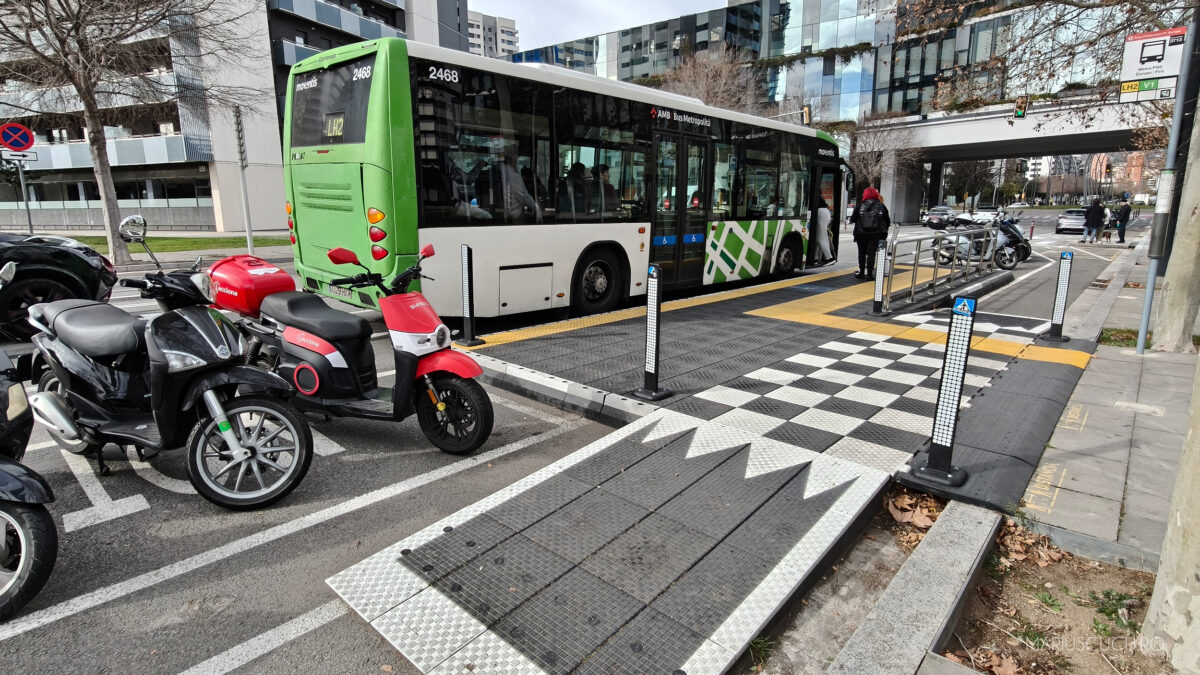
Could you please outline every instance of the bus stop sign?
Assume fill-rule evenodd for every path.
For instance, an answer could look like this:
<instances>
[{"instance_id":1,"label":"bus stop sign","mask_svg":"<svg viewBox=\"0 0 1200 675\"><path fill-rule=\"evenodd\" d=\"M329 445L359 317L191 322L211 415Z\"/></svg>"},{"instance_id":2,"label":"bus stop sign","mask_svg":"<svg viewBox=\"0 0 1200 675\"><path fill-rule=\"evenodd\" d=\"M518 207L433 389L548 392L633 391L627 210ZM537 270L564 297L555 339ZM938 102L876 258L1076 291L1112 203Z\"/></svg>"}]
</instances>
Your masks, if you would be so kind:
<instances>
[{"instance_id":1,"label":"bus stop sign","mask_svg":"<svg viewBox=\"0 0 1200 675\"><path fill-rule=\"evenodd\" d=\"M1174 99L1185 46L1186 27L1178 27L1169 29L1126 36L1121 75L1120 103Z\"/></svg>"},{"instance_id":2,"label":"bus stop sign","mask_svg":"<svg viewBox=\"0 0 1200 675\"><path fill-rule=\"evenodd\" d=\"M0 126L0 144L9 149L18 152L22 152L31 148L34 143L34 136L32 131L27 127L18 123L10 122Z\"/></svg>"}]
</instances>

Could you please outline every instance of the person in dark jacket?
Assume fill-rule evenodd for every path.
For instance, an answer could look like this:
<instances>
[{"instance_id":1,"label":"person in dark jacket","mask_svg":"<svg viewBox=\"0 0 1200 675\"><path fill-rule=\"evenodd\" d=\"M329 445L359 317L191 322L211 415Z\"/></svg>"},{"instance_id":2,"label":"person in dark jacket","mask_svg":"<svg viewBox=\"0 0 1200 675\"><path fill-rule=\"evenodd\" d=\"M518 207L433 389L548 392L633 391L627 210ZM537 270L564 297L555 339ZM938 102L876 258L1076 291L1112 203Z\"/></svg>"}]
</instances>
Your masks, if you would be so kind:
<instances>
[{"instance_id":1,"label":"person in dark jacket","mask_svg":"<svg viewBox=\"0 0 1200 675\"><path fill-rule=\"evenodd\" d=\"M1125 237L1126 227L1132 213L1128 200L1123 200L1116 216L1117 221L1118 243L1125 243Z\"/></svg>"},{"instance_id":2,"label":"person in dark jacket","mask_svg":"<svg viewBox=\"0 0 1200 675\"><path fill-rule=\"evenodd\" d=\"M1104 214L1105 210L1101 202L1098 198L1094 198L1085 212L1084 231L1083 239L1079 243L1095 243L1103 229L1105 224Z\"/></svg>"},{"instance_id":3,"label":"person in dark jacket","mask_svg":"<svg viewBox=\"0 0 1200 675\"><path fill-rule=\"evenodd\" d=\"M891 224L890 215L877 190L868 186L863 192L862 199L856 206L850 217L850 222L854 225L853 236L858 248L858 258L859 270L855 277L856 279L875 280L876 253L879 243L886 238Z\"/></svg>"}]
</instances>

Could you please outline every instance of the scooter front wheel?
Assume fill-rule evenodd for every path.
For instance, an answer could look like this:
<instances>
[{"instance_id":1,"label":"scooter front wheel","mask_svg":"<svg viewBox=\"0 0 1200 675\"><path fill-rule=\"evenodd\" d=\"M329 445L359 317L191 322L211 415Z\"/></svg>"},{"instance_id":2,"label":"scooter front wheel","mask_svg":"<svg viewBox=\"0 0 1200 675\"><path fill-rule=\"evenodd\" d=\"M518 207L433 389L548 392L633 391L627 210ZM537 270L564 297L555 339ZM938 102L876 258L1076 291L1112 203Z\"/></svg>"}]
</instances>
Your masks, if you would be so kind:
<instances>
[{"instance_id":1,"label":"scooter front wheel","mask_svg":"<svg viewBox=\"0 0 1200 675\"><path fill-rule=\"evenodd\" d=\"M265 507L284 497L300 484L308 469L313 455L313 441L309 426L294 409L275 399L263 397L239 397L225 403L226 417L240 444L251 452L249 456L239 460L234 458L215 420L208 418L202 419L193 429L187 445L187 466L189 479L199 494L215 504L229 509L242 510Z\"/></svg>"},{"instance_id":2,"label":"scooter front wheel","mask_svg":"<svg viewBox=\"0 0 1200 675\"><path fill-rule=\"evenodd\" d=\"M54 521L44 505L0 501L0 622L10 618L41 590L48 579L55 564L58 548L58 537Z\"/></svg>"},{"instance_id":3,"label":"scooter front wheel","mask_svg":"<svg viewBox=\"0 0 1200 675\"><path fill-rule=\"evenodd\" d=\"M475 451L487 440L493 427L494 415L490 399L481 385L474 380L450 375L433 376L434 387L442 406L437 405L431 400L428 390L419 383L414 388L417 416L421 429L429 441L444 452L456 455L464 455Z\"/></svg>"}]
</instances>

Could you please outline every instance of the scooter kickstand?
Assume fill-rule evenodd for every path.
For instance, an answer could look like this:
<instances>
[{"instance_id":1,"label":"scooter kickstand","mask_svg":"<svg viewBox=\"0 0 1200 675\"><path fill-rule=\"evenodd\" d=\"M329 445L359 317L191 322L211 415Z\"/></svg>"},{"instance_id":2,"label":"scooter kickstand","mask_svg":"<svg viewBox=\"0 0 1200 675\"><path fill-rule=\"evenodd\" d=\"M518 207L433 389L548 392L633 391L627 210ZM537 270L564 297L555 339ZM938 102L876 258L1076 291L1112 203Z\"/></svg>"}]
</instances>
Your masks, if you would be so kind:
<instances>
[{"instance_id":1,"label":"scooter kickstand","mask_svg":"<svg viewBox=\"0 0 1200 675\"><path fill-rule=\"evenodd\" d=\"M107 476L111 475L111 470L103 456L104 447L103 446L96 451L95 456L97 464L97 471L100 476Z\"/></svg>"}]
</instances>

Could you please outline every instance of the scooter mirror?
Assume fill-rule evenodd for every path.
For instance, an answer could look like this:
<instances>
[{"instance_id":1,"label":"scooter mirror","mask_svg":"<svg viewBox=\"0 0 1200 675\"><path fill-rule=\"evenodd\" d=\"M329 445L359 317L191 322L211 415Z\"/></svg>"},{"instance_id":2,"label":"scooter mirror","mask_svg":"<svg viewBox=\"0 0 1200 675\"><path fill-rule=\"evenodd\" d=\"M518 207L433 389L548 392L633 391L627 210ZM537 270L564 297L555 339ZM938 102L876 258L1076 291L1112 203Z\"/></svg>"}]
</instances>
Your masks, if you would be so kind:
<instances>
[{"instance_id":1,"label":"scooter mirror","mask_svg":"<svg viewBox=\"0 0 1200 675\"><path fill-rule=\"evenodd\" d=\"M434 256L434 249L432 244L428 244L422 248L419 255L423 258L428 258Z\"/></svg>"},{"instance_id":2,"label":"scooter mirror","mask_svg":"<svg viewBox=\"0 0 1200 675\"><path fill-rule=\"evenodd\" d=\"M327 255L330 261L335 264L360 264L358 259L355 253L345 248L338 247L328 251Z\"/></svg>"},{"instance_id":3,"label":"scooter mirror","mask_svg":"<svg viewBox=\"0 0 1200 675\"><path fill-rule=\"evenodd\" d=\"M122 240L128 243L144 243L145 236L147 229L147 224L145 218L140 215L131 215L122 220L119 226L119 234Z\"/></svg>"},{"instance_id":4,"label":"scooter mirror","mask_svg":"<svg viewBox=\"0 0 1200 675\"><path fill-rule=\"evenodd\" d=\"M0 269L0 286L8 284L15 277L17 266L15 262L10 261L4 264Z\"/></svg>"}]
</instances>

